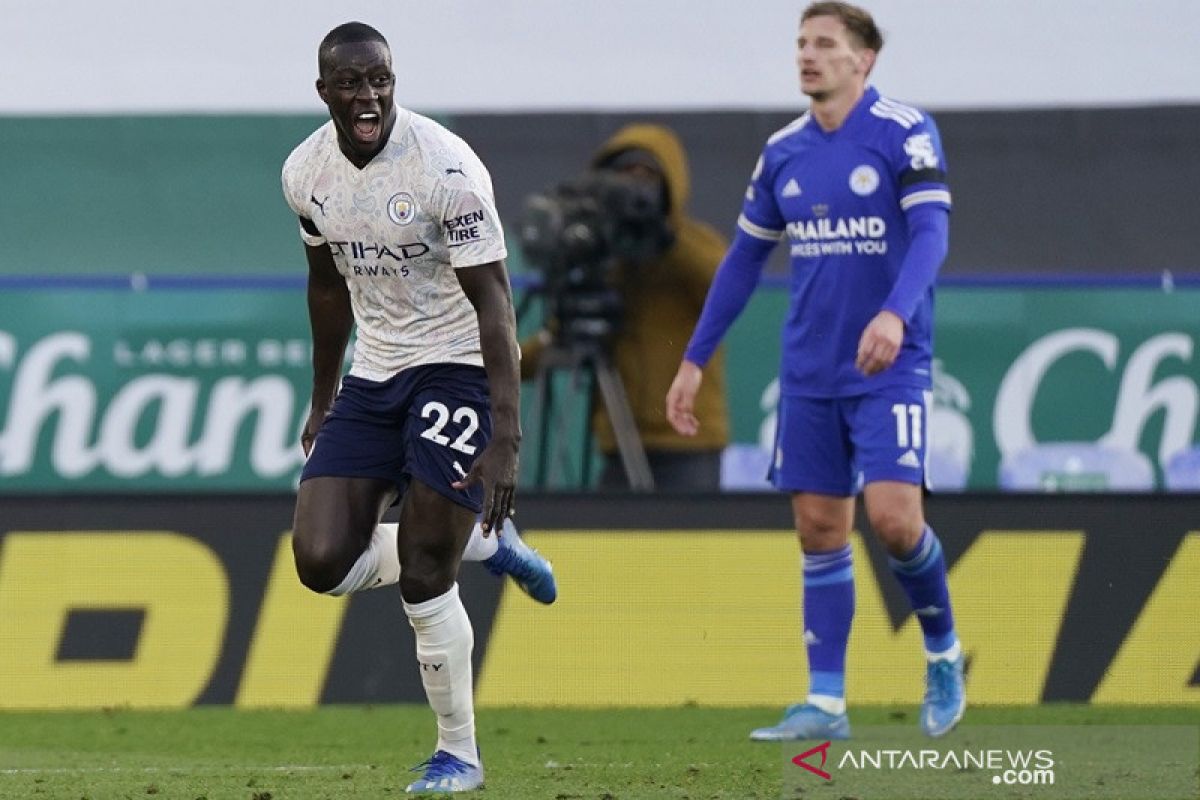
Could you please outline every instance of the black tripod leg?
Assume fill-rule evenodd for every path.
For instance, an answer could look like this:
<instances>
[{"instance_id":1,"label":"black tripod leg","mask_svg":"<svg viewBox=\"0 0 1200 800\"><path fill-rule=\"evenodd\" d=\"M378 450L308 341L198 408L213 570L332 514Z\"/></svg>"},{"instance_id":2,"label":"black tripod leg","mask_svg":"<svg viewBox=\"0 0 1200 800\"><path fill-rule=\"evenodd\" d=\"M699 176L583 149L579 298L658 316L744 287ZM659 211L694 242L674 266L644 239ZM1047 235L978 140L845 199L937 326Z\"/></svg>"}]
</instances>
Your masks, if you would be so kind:
<instances>
[{"instance_id":1,"label":"black tripod leg","mask_svg":"<svg viewBox=\"0 0 1200 800\"><path fill-rule=\"evenodd\" d=\"M550 432L553 403L553 377L548 369L538 369L535 382L535 403L532 413L536 440L530 444L536 452L534 488L543 489L547 487L549 454L552 445Z\"/></svg>"},{"instance_id":2,"label":"black tripod leg","mask_svg":"<svg viewBox=\"0 0 1200 800\"><path fill-rule=\"evenodd\" d=\"M592 432L592 420L594 419L597 406L597 379L593 370L592 371L587 395L588 399L584 424L584 432L582 438L580 463L581 475L579 485L580 489L587 489L591 487L591 474L594 438Z\"/></svg>"},{"instance_id":3,"label":"black tripod leg","mask_svg":"<svg viewBox=\"0 0 1200 800\"><path fill-rule=\"evenodd\" d=\"M620 377L613 366L605 360L597 360L594 366L595 377L609 418L612 423L620 456L631 488L636 491L652 491L654 487L653 477Z\"/></svg>"}]
</instances>

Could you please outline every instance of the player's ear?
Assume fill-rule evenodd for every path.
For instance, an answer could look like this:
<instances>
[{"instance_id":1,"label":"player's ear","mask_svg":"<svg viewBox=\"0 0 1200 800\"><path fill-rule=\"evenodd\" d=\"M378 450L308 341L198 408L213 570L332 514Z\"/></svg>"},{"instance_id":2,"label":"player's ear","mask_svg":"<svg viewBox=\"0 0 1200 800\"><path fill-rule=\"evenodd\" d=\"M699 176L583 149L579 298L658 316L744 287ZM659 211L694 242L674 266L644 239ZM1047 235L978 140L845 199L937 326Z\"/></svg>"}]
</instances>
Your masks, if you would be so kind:
<instances>
[{"instance_id":1,"label":"player's ear","mask_svg":"<svg viewBox=\"0 0 1200 800\"><path fill-rule=\"evenodd\" d=\"M327 87L322 77L315 80L315 86L318 94L324 103L328 104L328 96Z\"/></svg>"},{"instance_id":2,"label":"player's ear","mask_svg":"<svg viewBox=\"0 0 1200 800\"><path fill-rule=\"evenodd\" d=\"M859 65L863 75L869 75L873 68L878 54L873 50L865 48L859 51Z\"/></svg>"}]
</instances>

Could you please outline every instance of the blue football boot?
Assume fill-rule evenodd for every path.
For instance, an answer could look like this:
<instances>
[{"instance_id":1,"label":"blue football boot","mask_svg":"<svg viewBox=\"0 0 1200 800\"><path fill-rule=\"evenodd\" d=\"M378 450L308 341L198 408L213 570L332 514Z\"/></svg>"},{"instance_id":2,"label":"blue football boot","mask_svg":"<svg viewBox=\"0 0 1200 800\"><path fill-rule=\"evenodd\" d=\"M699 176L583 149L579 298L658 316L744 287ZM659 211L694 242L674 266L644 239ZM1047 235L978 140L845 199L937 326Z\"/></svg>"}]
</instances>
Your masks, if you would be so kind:
<instances>
[{"instance_id":1,"label":"blue football boot","mask_svg":"<svg viewBox=\"0 0 1200 800\"><path fill-rule=\"evenodd\" d=\"M533 599L544 604L553 604L558 594L551 563L523 541L511 519L505 519L499 535L499 548L495 554L482 562L494 575L510 575L518 586Z\"/></svg>"},{"instance_id":2,"label":"blue football boot","mask_svg":"<svg viewBox=\"0 0 1200 800\"><path fill-rule=\"evenodd\" d=\"M795 704L787 708L781 722L774 726L756 729L751 732L750 739L757 741L840 740L848 739L850 735L850 726L847 714L831 714L811 704Z\"/></svg>"},{"instance_id":3,"label":"blue football boot","mask_svg":"<svg viewBox=\"0 0 1200 800\"><path fill-rule=\"evenodd\" d=\"M411 771L425 770L423 776L407 786L406 792L430 794L467 792L482 787L484 780L484 771L482 765L474 766L445 751L438 750L430 758Z\"/></svg>"},{"instance_id":4,"label":"blue football boot","mask_svg":"<svg viewBox=\"0 0 1200 800\"><path fill-rule=\"evenodd\" d=\"M953 661L944 659L927 662L926 691L921 711L920 724L923 732L932 737L940 737L950 732L962 718L966 707L964 672L964 659L961 654Z\"/></svg>"}]
</instances>

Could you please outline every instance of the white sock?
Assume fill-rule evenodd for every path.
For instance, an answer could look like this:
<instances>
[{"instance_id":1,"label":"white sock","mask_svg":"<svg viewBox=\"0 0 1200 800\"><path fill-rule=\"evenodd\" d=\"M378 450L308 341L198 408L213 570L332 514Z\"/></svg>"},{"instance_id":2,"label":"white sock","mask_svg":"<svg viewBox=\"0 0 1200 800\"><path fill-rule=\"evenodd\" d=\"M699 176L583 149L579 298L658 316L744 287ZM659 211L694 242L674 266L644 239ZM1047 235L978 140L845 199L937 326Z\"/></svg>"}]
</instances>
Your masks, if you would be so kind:
<instances>
[{"instance_id":1,"label":"white sock","mask_svg":"<svg viewBox=\"0 0 1200 800\"><path fill-rule=\"evenodd\" d=\"M948 649L938 653L934 653L927 650L926 655L927 660L931 662L941 660L954 661L960 656L962 651L960 643L957 639L954 644Z\"/></svg>"},{"instance_id":2,"label":"white sock","mask_svg":"<svg viewBox=\"0 0 1200 800\"><path fill-rule=\"evenodd\" d=\"M370 543L339 585L325 594L340 596L398 583L400 572L397 543L399 526L395 523L380 523L375 529ZM480 525L475 523L463 555L463 561L483 561L495 554L498 548L498 533L494 532L485 540Z\"/></svg>"},{"instance_id":3,"label":"white sock","mask_svg":"<svg viewBox=\"0 0 1200 800\"><path fill-rule=\"evenodd\" d=\"M807 704L812 705L829 714L840 715L846 713L846 700L842 698L825 695L809 694L806 699Z\"/></svg>"},{"instance_id":4,"label":"white sock","mask_svg":"<svg viewBox=\"0 0 1200 800\"><path fill-rule=\"evenodd\" d=\"M480 763L475 738L471 655L473 647L473 630L455 584L443 595L418 604L403 603L404 610L415 632L417 656L422 680L429 703L437 716L438 734L437 749L451 753L463 761L476 765Z\"/></svg>"},{"instance_id":5,"label":"white sock","mask_svg":"<svg viewBox=\"0 0 1200 800\"><path fill-rule=\"evenodd\" d=\"M397 544L398 528L397 524L378 524L373 532L371 541L339 585L326 593L335 596L340 596L397 583L399 579L400 569Z\"/></svg>"},{"instance_id":6,"label":"white sock","mask_svg":"<svg viewBox=\"0 0 1200 800\"><path fill-rule=\"evenodd\" d=\"M463 554L463 560L477 562L483 561L492 556L497 552L499 545L499 531L492 531L488 537L484 539L480 524L476 521Z\"/></svg>"}]
</instances>

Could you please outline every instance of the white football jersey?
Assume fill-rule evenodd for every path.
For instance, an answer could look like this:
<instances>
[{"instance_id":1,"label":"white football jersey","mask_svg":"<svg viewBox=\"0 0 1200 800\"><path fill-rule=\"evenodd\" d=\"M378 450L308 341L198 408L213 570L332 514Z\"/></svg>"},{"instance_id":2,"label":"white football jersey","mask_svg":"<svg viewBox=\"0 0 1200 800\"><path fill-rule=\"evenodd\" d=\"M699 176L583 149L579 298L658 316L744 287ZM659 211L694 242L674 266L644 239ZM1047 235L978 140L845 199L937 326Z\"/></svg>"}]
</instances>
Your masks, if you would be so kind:
<instances>
[{"instance_id":1,"label":"white football jersey","mask_svg":"<svg viewBox=\"0 0 1200 800\"><path fill-rule=\"evenodd\" d=\"M357 330L351 375L382 382L405 368L428 363L460 363L482 365L477 315L458 282L453 270L497 261L507 256L502 229L496 210L490 176L480 159L462 139L428 117L397 107L397 118L386 146L360 171L340 151L333 121L327 122L293 151L282 169L284 196L297 215L313 222L314 230L300 229L303 240L310 245L328 244L348 287Z\"/></svg>"}]
</instances>

